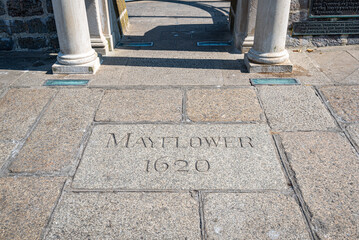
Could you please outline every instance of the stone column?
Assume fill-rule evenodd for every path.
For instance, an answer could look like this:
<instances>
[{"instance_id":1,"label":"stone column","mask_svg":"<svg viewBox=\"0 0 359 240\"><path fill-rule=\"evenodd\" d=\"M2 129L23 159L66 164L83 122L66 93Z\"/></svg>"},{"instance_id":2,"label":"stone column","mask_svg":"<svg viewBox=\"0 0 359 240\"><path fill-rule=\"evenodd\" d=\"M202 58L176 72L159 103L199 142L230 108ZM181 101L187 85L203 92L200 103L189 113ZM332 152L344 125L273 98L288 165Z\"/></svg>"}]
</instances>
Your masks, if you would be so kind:
<instances>
[{"instance_id":1,"label":"stone column","mask_svg":"<svg viewBox=\"0 0 359 240\"><path fill-rule=\"evenodd\" d=\"M109 45L103 33L102 28L101 14L102 2L100 4L99 0L85 0L87 14L90 34L91 44L95 51L100 54L104 55L108 54L109 50ZM102 11L102 15L103 17L103 13Z\"/></svg>"},{"instance_id":2,"label":"stone column","mask_svg":"<svg viewBox=\"0 0 359 240\"><path fill-rule=\"evenodd\" d=\"M60 51L57 58L57 62L52 66L53 73L63 73L72 74L74 73L91 74L95 73L98 69L100 65L100 61L97 54L94 49L92 49L91 44L87 18L85 4L84 0L52 0L56 25L60 47Z\"/></svg>"},{"instance_id":3,"label":"stone column","mask_svg":"<svg viewBox=\"0 0 359 240\"><path fill-rule=\"evenodd\" d=\"M258 4L254 43L253 46L245 57L245 62L247 67L250 72L292 72L292 67L287 50L285 48L287 34L288 22L290 7L290 0L258 0Z\"/></svg>"},{"instance_id":4,"label":"stone column","mask_svg":"<svg viewBox=\"0 0 359 240\"><path fill-rule=\"evenodd\" d=\"M100 0L100 5L99 3L100 9L100 13L102 26L102 30L103 34L107 41L108 45L109 51L113 51L114 49L114 40L113 42L114 37L112 34L111 24L110 11L110 7L108 3L108 0Z\"/></svg>"},{"instance_id":5,"label":"stone column","mask_svg":"<svg viewBox=\"0 0 359 240\"><path fill-rule=\"evenodd\" d=\"M256 18L257 10L258 0L238 0L236 13L236 17L234 25L234 42L237 49L241 50L242 53L247 53L254 44L254 38Z\"/></svg>"}]
</instances>

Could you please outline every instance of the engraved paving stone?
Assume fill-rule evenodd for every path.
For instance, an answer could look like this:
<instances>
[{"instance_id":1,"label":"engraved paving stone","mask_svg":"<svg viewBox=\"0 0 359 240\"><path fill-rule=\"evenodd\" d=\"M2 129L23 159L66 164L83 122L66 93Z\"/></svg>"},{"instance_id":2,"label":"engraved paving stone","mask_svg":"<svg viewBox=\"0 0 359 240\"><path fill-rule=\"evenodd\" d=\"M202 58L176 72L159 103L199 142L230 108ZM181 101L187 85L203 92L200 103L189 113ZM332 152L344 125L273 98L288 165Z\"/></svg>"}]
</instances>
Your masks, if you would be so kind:
<instances>
[{"instance_id":1,"label":"engraved paving stone","mask_svg":"<svg viewBox=\"0 0 359 240\"><path fill-rule=\"evenodd\" d=\"M73 187L91 189L173 189L177 190L182 189L286 189L285 179L270 136L268 127L263 125L150 125L100 125L95 127L73 182Z\"/></svg>"}]
</instances>

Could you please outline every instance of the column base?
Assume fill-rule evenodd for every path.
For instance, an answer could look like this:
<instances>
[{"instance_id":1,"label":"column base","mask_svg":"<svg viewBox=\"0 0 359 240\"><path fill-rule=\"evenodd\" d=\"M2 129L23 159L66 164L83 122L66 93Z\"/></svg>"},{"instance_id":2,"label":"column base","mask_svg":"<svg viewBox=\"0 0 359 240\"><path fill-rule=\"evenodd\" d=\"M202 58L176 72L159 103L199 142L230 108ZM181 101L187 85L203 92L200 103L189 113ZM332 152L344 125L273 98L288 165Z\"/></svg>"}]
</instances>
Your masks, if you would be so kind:
<instances>
[{"instance_id":1,"label":"column base","mask_svg":"<svg viewBox=\"0 0 359 240\"><path fill-rule=\"evenodd\" d=\"M240 49L242 53L248 53L251 48L253 47L254 43L254 37L249 37L245 38L241 45Z\"/></svg>"},{"instance_id":2,"label":"column base","mask_svg":"<svg viewBox=\"0 0 359 240\"><path fill-rule=\"evenodd\" d=\"M92 47L97 53L102 55L105 56L109 53L109 45L107 40L106 39L96 38L91 38L91 45Z\"/></svg>"},{"instance_id":3,"label":"column base","mask_svg":"<svg viewBox=\"0 0 359 240\"><path fill-rule=\"evenodd\" d=\"M254 43L254 36L250 36L244 37L239 34L235 34L234 40L235 46L238 50L240 50L242 54L246 53L253 47Z\"/></svg>"},{"instance_id":4,"label":"column base","mask_svg":"<svg viewBox=\"0 0 359 240\"><path fill-rule=\"evenodd\" d=\"M246 53L244 60L246 66L248 71L251 73L291 73L293 70L293 65L289 59L288 58L285 62L278 64L265 64L255 63L249 60L247 55Z\"/></svg>"},{"instance_id":5,"label":"column base","mask_svg":"<svg viewBox=\"0 0 359 240\"><path fill-rule=\"evenodd\" d=\"M95 74L98 69L99 69L100 65L100 59L98 56L96 59L88 63L84 64L72 65L68 65L60 64L57 62L52 66L52 70L53 74Z\"/></svg>"}]
</instances>

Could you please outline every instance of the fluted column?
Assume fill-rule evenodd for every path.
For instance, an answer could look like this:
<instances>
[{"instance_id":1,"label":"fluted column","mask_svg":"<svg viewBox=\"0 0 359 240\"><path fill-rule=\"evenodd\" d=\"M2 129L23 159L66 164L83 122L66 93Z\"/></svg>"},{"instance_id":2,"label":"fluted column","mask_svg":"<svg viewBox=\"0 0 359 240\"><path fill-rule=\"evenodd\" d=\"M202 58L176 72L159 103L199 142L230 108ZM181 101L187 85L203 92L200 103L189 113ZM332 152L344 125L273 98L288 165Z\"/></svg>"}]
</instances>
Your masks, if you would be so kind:
<instances>
[{"instance_id":1,"label":"fluted column","mask_svg":"<svg viewBox=\"0 0 359 240\"><path fill-rule=\"evenodd\" d=\"M256 18L257 10L258 0L238 0L237 4L236 17L234 25L234 41L236 48L241 50L242 53L247 53L254 44L254 38Z\"/></svg>"},{"instance_id":2,"label":"fluted column","mask_svg":"<svg viewBox=\"0 0 359 240\"><path fill-rule=\"evenodd\" d=\"M92 49L91 45L86 9L84 0L52 0L58 36L60 47L60 51L57 58L57 62L52 67L54 73L66 73L70 74L74 73L91 74L96 72L100 65L100 62L97 54L94 49Z\"/></svg>"},{"instance_id":3,"label":"fluted column","mask_svg":"<svg viewBox=\"0 0 359 240\"><path fill-rule=\"evenodd\" d=\"M289 60L289 56L287 51L285 48L287 34L288 22L290 7L290 0L258 0L258 5L256 23L254 41L254 45L249 51L245 58L246 65L250 72L292 72L292 65Z\"/></svg>"}]
</instances>

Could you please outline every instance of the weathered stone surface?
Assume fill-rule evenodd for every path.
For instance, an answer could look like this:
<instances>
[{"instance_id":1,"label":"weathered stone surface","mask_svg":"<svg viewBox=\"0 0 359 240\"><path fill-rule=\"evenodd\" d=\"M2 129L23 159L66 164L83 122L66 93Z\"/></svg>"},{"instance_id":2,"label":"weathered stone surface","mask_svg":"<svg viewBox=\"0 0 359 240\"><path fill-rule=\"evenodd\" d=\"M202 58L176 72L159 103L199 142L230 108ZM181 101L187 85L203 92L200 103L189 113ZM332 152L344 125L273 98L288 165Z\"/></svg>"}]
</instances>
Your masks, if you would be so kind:
<instances>
[{"instance_id":1,"label":"weathered stone surface","mask_svg":"<svg viewBox=\"0 0 359 240\"><path fill-rule=\"evenodd\" d=\"M355 125L351 125L347 127L347 129L351 137L359 148L359 124L353 124Z\"/></svg>"},{"instance_id":2,"label":"weathered stone surface","mask_svg":"<svg viewBox=\"0 0 359 240\"><path fill-rule=\"evenodd\" d=\"M207 239L297 239L299 240L311 239L302 214L297 203L291 196L287 196L279 193L219 193L217 194L206 194L204 198L204 213L206 226Z\"/></svg>"},{"instance_id":3,"label":"weathered stone surface","mask_svg":"<svg viewBox=\"0 0 359 240\"><path fill-rule=\"evenodd\" d=\"M357 69L358 69L359 61L352 56L346 51L332 51L324 52L319 51L319 52L312 53L308 55L315 61L317 62L323 72L333 80L337 83L358 83L359 81L357 80L353 82L347 80L347 77L351 74Z\"/></svg>"},{"instance_id":4,"label":"weathered stone surface","mask_svg":"<svg viewBox=\"0 0 359 240\"><path fill-rule=\"evenodd\" d=\"M17 79L24 74L24 71L13 70L9 70L7 69L5 70L0 70L0 83L3 83L5 85L10 85Z\"/></svg>"},{"instance_id":5,"label":"weathered stone surface","mask_svg":"<svg viewBox=\"0 0 359 240\"><path fill-rule=\"evenodd\" d=\"M190 120L197 122L213 121L224 122L228 121L233 122L259 122L264 119L263 112L258 101L256 94L253 88L240 88L236 89L194 89L187 92L187 113Z\"/></svg>"},{"instance_id":6,"label":"weathered stone surface","mask_svg":"<svg viewBox=\"0 0 359 240\"><path fill-rule=\"evenodd\" d=\"M47 32L47 28L45 23L39 18L35 18L27 21L27 25L28 29L27 29L29 33L45 33Z\"/></svg>"},{"instance_id":7,"label":"weathered stone surface","mask_svg":"<svg viewBox=\"0 0 359 240\"><path fill-rule=\"evenodd\" d=\"M49 13L53 13L53 9L52 2L51 0L46 0L46 4L47 12Z\"/></svg>"},{"instance_id":8,"label":"weathered stone surface","mask_svg":"<svg viewBox=\"0 0 359 240\"><path fill-rule=\"evenodd\" d=\"M14 41L10 38L0 38L0 50L4 50L8 51L13 49L14 43Z\"/></svg>"},{"instance_id":9,"label":"weathered stone surface","mask_svg":"<svg viewBox=\"0 0 359 240\"><path fill-rule=\"evenodd\" d=\"M248 60L247 55L245 55L244 61L247 68L250 73L291 73L293 70L293 65L289 59L282 63L278 64L261 64L253 62Z\"/></svg>"},{"instance_id":10,"label":"weathered stone surface","mask_svg":"<svg viewBox=\"0 0 359 240\"><path fill-rule=\"evenodd\" d=\"M5 90L5 84L0 82L0 98Z\"/></svg>"},{"instance_id":11,"label":"weathered stone surface","mask_svg":"<svg viewBox=\"0 0 359 240\"><path fill-rule=\"evenodd\" d=\"M260 87L259 94L262 100L265 112L271 126L274 131L295 131L300 130L304 131L315 130L327 130L337 128L334 120L331 116L329 112L321 101L316 95L315 91L311 87L295 86L265 86Z\"/></svg>"},{"instance_id":12,"label":"weathered stone surface","mask_svg":"<svg viewBox=\"0 0 359 240\"><path fill-rule=\"evenodd\" d=\"M28 31L27 25L25 21L19 20L13 20L9 21L10 23L11 34L12 33L24 33Z\"/></svg>"},{"instance_id":13,"label":"weathered stone surface","mask_svg":"<svg viewBox=\"0 0 359 240\"><path fill-rule=\"evenodd\" d=\"M0 140L20 140L25 137L27 132L47 103L56 91L51 89L10 89L3 98L0 99Z\"/></svg>"},{"instance_id":14,"label":"weathered stone surface","mask_svg":"<svg viewBox=\"0 0 359 240\"><path fill-rule=\"evenodd\" d=\"M91 74L91 75L95 74L100 67L101 64L98 56L96 59L88 63L75 65L67 65L59 64L57 61L52 67L52 73L55 74L87 74L87 75Z\"/></svg>"},{"instance_id":15,"label":"weathered stone surface","mask_svg":"<svg viewBox=\"0 0 359 240\"><path fill-rule=\"evenodd\" d=\"M350 54L359 61L359 49L355 50L348 50L349 54Z\"/></svg>"},{"instance_id":16,"label":"weathered stone surface","mask_svg":"<svg viewBox=\"0 0 359 240\"><path fill-rule=\"evenodd\" d=\"M0 142L0 169L10 155L12 150L16 144L11 142Z\"/></svg>"},{"instance_id":17,"label":"weathered stone surface","mask_svg":"<svg viewBox=\"0 0 359 240\"><path fill-rule=\"evenodd\" d=\"M341 121L350 122L359 121L359 86L335 86L331 87L324 87L320 89L325 96L328 101L330 105L333 109L337 118Z\"/></svg>"},{"instance_id":18,"label":"weathered stone surface","mask_svg":"<svg viewBox=\"0 0 359 240\"><path fill-rule=\"evenodd\" d=\"M69 193L63 197L58 207L55 212L53 221L50 226L50 230L45 239L135 239L201 239L200 227L199 206L197 201L188 193L181 194L175 193Z\"/></svg>"},{"instance_id":19,"label":"weathered stone surface","mask_svg":"<svg viewBox=\"0 0 359 240\"><path fill-rule=\"evenodd\" d=\"M65 74L50 74L46 71L29 71L20 76L14 83L13 81L12 86L20 87L29 86L35 86L40 87L38 86L43 86L47 79L48 80L54 80L59 79L59 80L63 79L67 76L69 75ZM51 66L48 68L51 69Z\"/></svg>"},{"instance_id":20,"label":"weathered stone surface","mask_svg":"<svg viewBox=\"0 0 359 240\"><path fill-rule=\"evenodd\" d=\"M284 176L267 126L256 124L252 125L115 125L111 126L105 125L96 126L88 144L73 183L73 187L77 188L100 189L188 189L286 189Z\"/></svg>"},{"instance_id":21,"label":"weathered stone surface","mask_svg":"<svg viewBox=\"0 0 359 240\"><path fill-rule=\"evenodd\" d=\"M10 34L9 24L7 20L0 19L0 33L3 33ZM0 11L1 13L1 8ZM0 3L1 5L1 1Z\"/></svg>"},{"instance_id":22,"label":"weathered stone surface","mask_svg":"<svg viewBox=\"0 0 359 240\"><path fill-rule=\"evenodd\" d=\"M54 17L48 17L46 20L46 27L48 32L51 33L56 33L56 26Z\"/></svg>"},{"instance_id":23,"label":"weathered stone surface","mask_svg":"<svg viewBox=\"0 0 359 240\"><path fill-rule=\"evenodd\" d=\"M359 223L358 215L359 209L359 201L358 197L359 189L359 160L358 156L346 138L338 133L326 132L308 132L306 133L287 133L281 134L285 150L306 203L312 216L311 223L315 232L319 235L320 239L357 239L359 236L359 231L358 227Z\"/></svg>"},{"instance_id":24,"label":"weathered stone surface","mask_svg":"<svg viewBox=\"0 0 359 240\"><path fill-rule=\"evenodd\" d=\"M20 47L20 48L29 49L36 49L45 48L47 47L46 38L44 37L24 37L18 39L18 43Z\"/></svg>"},{"instance_id":25,"label":"weathered stone surface","mask_svg":"<svg viewBox=\"0 0 359 240\"><path fill-rule=\"evenodd\" d=\"M9 16L16 17L25 17L32 16L41 15L44 13L42 3L42 1L24 0L7 0L7 4L8 12Z\"/></svg>"},{"instance_id":26,"label":"weathered stone surface","mask_svg":"<svg viewBox=\"0 0 359 240\"><path fill-rule=\"evenodd\" d=\"M247 71L243 61L238 60L232 64L231 70L223 70L224 85L240 85L249 84L249 79L258 78L295 78L299 80L302 84L311 85L333 85L333 83L319 68L316 62L309 58L306 53L302 52L301 53L289 51L290 59L293 64L293 73L247 73ZM232 54L235 59L243 59L243 55L237 54Z\"/></svg>"},{"instance_id":27,"label":"weathered stone surface","mask_svg":"<svg viewBox=\"0 0 359 240\"><path fill-rule=\"evenodd\" d=\"M87 128L93 119L95 110L98 105L102 95L102 90L78 89L66 89L59 92L40 121L38 126L32 133L26 142L15 161L11 165L9 169L13 172L27 172L68 170L74 160L76 154L82 138Z\"/></svg>"},{"instance_id":28,"label":"weathered stone surface","mask_svg":"<svg viewBox=\"0 0 359 240\"><path fill-rule=\"evenodd\" d=\"M17 178L0 178L0 201L1 205L0 218L0 239L11 239L15 240L32 239L40 239L42 231L46 225L58 198L65 180L64 178L45 178L23 177Z\"/></svg>"},{"instance_id":29,"label":"weathered stone surface","mask_svg":"<svg viewBox=\"0 0 359 240\"><path fill-rule=\"evenodd\" d=\"M107 121L136 122L147 121L154 122L158 121L165 122L180 122L182 117L182 91L178 89L171 89L155 90L148 89L144 90L112 90L106 91L100 106L96 114L96 121Z\"/></svg>"},{"instance_id":30,"label":"weathered stone surface","mask_svg":"<svg viewBox=\"0 0 359 240\"><path fill-rule=\"evenodd\" d=\"M168 85L172 86L185 85L221 85L223 81L222 80L221 67L222 69L224 59L218 59L218 55L211 55L207 52L183 51L177 51L170 48L174 43L166 41L156 42L156 46L165 47L163 44L171 45L165 50L158 51L150 50L132 51L128 59L127 65L120 79L118 84L125 85ZM117 57L119 62L123 57Z\"/></svg>"},{"instance_id":31,"label":"weathered stone surface","mask_svg":"<svg viewBox=\"0 0 359 240\"><path fill-rule=\"evenodd\" d=\"M0 15L2 15L6 14L5 6L3 2L1 0L0 3Z\"/></svg>"}]
</instances>

